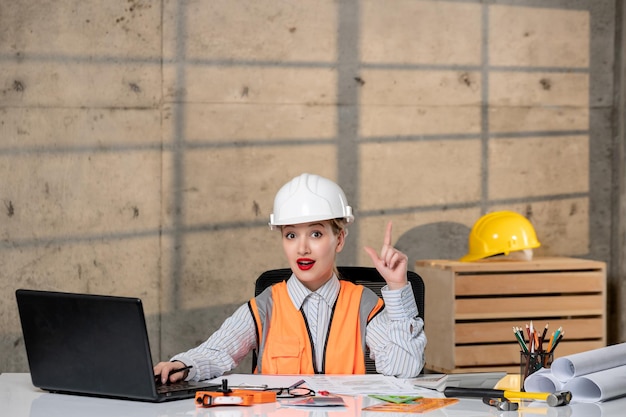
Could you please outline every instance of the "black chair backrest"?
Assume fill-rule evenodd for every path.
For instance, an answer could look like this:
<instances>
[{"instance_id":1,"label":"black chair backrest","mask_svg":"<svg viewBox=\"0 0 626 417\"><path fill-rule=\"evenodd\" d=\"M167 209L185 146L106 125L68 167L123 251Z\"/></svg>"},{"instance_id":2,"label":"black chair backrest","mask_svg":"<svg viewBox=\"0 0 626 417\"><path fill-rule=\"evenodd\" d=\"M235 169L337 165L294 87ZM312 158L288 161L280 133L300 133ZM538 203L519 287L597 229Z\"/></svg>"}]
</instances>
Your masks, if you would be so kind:
<instances>
[{"instance_id":1,"label":"black chair backrest","mask_svg":"<svg viewBox=\"0 0 626 417\"><path fill-rule=\"evenodd\" d=\"M381 288L386 285L386 282L374 267L342 266L338 266L339 278L367 287L374 291L381 298ZM288 279L292 273L291 269L286 268L265 271L257 279L255 285L255 297L268 287L274 284ZM407 271L407 279L411 284L418 309L419 315L424 320L424 310L425 286L421 277L416 273L412 271ZM366 352L366 373L371 374L376 372L375 363L369 357L369 352ZM253 352L253 372L256 367L256 352Z\"/></svg>"}]
</instances>

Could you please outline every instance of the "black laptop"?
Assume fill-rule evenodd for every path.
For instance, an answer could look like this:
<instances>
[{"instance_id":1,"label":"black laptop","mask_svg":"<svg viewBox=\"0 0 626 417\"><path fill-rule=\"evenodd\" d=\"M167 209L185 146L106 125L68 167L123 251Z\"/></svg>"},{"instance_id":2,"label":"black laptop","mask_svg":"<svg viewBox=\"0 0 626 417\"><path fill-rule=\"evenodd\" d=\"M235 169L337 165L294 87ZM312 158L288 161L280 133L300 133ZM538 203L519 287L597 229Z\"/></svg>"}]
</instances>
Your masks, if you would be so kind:
<instances>
[{"instance_id":1,"label":"black laptop","mask_svg":"<svg viewBox=\"0 0 626 417\"><path fill-rule=\"evenodd\" d=\"M213 383L196 383L190 382L162 385L155 380L146 324L141 300L137 298L41 291L18 289L16 296L29 366L33 385L47 391L54 392L155 402L159 402L194 397L197 390L213 391L221 387Z\"/></svg>"}]
</instances>

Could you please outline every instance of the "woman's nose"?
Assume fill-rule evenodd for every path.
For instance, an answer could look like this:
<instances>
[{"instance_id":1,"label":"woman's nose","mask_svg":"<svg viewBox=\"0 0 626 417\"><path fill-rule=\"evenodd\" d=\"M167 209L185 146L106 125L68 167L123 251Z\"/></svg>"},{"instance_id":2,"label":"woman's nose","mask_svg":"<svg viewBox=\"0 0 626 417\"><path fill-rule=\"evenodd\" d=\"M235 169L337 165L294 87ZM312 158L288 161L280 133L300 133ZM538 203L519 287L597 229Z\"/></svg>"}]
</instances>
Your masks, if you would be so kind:
<instances>
[{"instance_id":1,"label":"woman's nose","mask_svg":"<svg viewBox=\"0 0 626 417\"><path fill-rule=\"evenodd\" d=\"M303 238L299 240L298 245L298 251L300 255L308 254L310 252L309 250L308 239L304 238Z\"/></svg>"}]
</instances>

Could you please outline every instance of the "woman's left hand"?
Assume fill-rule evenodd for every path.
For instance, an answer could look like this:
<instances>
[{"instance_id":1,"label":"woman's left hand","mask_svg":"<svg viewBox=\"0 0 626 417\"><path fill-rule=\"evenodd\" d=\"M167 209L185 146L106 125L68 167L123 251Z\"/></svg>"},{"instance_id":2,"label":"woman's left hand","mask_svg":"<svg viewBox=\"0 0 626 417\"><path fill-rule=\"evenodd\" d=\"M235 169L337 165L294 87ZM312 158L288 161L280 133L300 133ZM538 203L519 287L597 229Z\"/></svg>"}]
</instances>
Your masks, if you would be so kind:
<instances>
[{"instance_id":1,"label":"woman's left hand","mask_svg":"<svg viewBox=\"0 0 626 417\"><path fill-rule=\"evenodd\" d=\"M378 271L385 280L390 290L403 288L407 283L407 271L408 259L407 255L392 246L392 222L390 221L387 226L383 244L380 255L372 248L366 246L364 249L369 255Z\"/></svg>"}]
</instances>

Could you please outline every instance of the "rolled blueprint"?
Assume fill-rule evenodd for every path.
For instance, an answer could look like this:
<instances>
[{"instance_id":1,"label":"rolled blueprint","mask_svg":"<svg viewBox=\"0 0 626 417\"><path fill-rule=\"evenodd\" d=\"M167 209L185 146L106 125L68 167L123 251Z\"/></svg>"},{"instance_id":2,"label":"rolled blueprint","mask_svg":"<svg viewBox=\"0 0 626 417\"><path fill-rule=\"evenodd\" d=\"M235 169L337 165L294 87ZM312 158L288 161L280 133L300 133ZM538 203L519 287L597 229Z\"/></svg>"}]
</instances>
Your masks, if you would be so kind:
<instances>
[{"instance_id":1,"label":"rolled blueprint","mask_svg":"<svg viewBox=\"0 0 626 417\"><path fill-rule=\"evenodd\" d=\"M580 402L597 402L604 401L619 397L626 396L626 365L587 374L573 378L563 386L563 390L571 391L573 400Z\"/></svg>"},{"instance_id":2,"label":"rolled blueprint","mask_svg":"<svg viewBox=\"0 0 626 417\"><path fill-rule=\"evenodd\" d=\"M614 345L562 357L555 359L552 364L551 369L553 375L562 382L567 382L575 377L621 366L626 364L626 343L623 343Z\"/></svg>"},{"instance_id":3,"label":"rolled blueprint","mask_svg":"<svg viewBox=\"0 0 626 417\"><path fill-rule=\"evenodd\" d=\"M564 384L554 376L549 368L543 368L527 377L524 382L524 390L528 392L549 392L551 393L562 390Z\"/></svg>"}]
</instances>

